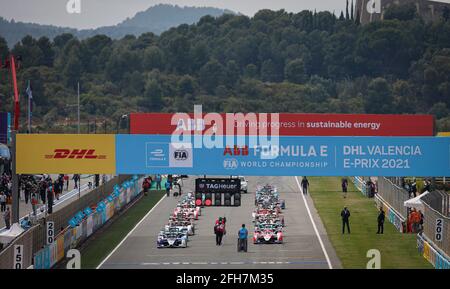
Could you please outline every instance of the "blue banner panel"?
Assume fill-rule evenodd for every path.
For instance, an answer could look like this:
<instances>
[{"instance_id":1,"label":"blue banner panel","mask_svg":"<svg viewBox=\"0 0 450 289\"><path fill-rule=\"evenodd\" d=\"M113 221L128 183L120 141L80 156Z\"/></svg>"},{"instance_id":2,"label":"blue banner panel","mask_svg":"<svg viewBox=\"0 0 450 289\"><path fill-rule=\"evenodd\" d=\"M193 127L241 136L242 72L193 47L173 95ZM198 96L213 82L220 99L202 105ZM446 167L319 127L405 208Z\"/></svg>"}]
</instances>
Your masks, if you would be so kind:
<instances>
[{"instance_id":1,"label":"blue banner panel","mask_svg":"<svg viewBox=\"0 0 450 289\"><path fill-rule=\"evenodd\" d=\"M0 112L0 143L7 144L9 143L9 139L10 135L9 136L10 126L10 114L6 112Z\"/></svg>"},{"instance_id":2,"label":"blue banner panel","mask_svg":"<svg viewBox=\"0 0 450 289\"><path fill-rule=\"evenodd\" d=\"M230 142L228 147L224 145L225 137L219 147L207 148L198 138L182 142L171 142L171 135L117 135L116 148L117 174L150 174L231 175L264 176L389 176L450 176L450 138L422 137L280 137L278 143L261 145L256 137L242 137L243 141L235 146Z\"/></svg>"}]
</instances>

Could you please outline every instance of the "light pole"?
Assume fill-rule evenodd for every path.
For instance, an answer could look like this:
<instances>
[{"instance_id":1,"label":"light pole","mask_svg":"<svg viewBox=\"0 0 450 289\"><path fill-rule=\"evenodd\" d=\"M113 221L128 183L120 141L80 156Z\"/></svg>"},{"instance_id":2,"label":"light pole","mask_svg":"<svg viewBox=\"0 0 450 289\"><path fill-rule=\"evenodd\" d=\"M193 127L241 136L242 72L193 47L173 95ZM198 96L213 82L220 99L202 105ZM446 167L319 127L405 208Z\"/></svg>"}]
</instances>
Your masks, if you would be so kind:
<instances>
[{"instance_id":1,"label":"light pole","mask_svg":"<svg viewBox=\"0 0 450 289\"><path fill-rule=\"evenodd\" d=\"M77 115L78 113L78 134L80 134L80 84L78 81L77 86L77 95L78 107L77 111L78 109Z\"/></svg>"},{"instance_id":2,"label":"light pole","mask_svg":"<svg viewBox=\"0 0 450 289\"><path fill-rule=\"evenodd\" d=\"M78 81L77 86L77 104L66 105L66 107L73 107L77 106L77 133L80 134L80 106L81 108L80 99L80 84Z\"/></svg>"}]
</instances>

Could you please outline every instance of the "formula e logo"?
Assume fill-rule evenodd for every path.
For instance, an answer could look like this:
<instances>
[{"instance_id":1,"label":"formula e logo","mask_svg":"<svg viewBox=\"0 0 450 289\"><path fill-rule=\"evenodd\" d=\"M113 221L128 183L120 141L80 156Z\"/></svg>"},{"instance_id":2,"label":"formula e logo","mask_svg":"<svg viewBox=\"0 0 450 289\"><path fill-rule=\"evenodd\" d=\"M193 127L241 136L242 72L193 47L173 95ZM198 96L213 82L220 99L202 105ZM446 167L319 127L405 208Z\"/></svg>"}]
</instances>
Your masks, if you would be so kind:
<instances>
[{"instance_id":1,"label":"formula e logo","mask_svg":"<svg viewBox=\"0 0 450 289\"><path fill-rule=\"evenodd\" d=\"M183 161L188 159L189 155L188 151L186 150L175 150L173 154L174 155L174 159L179 161Z\"/></svg>"},{"instance_id":2,"label":"formula e logo","mask_svg":"<svg viewBox=\"0 0 450 289\"><path fill-rule=\"evenodd\" d=\"M237 169L238 165L238 161L235 159L225 159L223 162L223 167L226 169L232 170Z\"/></svg>"},{"instance_id":3,"label":"formula e logo","mask_svg":"<svg viewBox=\"0 0 450 289\"><path fill-rule=\"evenodd\" d=\"M66 149L55 149L53 154L51 155L45 155L46 160L47 159L106 159L106 155L96 155L95 153L95 149L72 149L74 150Z\"/></svg>"},{"instance_id":4,"label":"formula e logo","mask_svg":"<svg viewBox=\"0 0 450 289\"><path fill-rule=\"evenodd\" d=\"M155 158L163 158L165 156L164 153L163 149L156 149L150 152L150 154Z\"/></svg>"}]
</instances>

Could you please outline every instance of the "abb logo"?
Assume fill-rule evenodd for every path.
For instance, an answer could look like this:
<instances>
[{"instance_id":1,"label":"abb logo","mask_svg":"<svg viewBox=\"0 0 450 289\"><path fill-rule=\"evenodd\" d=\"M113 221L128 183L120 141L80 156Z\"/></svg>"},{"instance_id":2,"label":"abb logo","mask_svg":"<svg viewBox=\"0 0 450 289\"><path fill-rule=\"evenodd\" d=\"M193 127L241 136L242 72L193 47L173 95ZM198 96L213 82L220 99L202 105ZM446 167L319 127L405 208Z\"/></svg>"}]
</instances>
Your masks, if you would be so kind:
<instances>
[{"instance_id":1,"label":"abb logo","mask_svg":"<svg viewBox=\"0 0 450 289\"><path fill-rule=\"evenodd\" d=\"M72 149L74 150L68 149L54 149L54 154L50 155L46 155L45 158L50 159L106 159L106 155L96 155L95 153L95 149Z\"/></svg>"},{"instance_id":2,"label":"abb logo","mask_svg":"<svg viewBox=\"0 0 450 289\"><path fill-rule=\"evenodd\" d=\"M248 146L239 147L235 145L233 149L228 146L226 146L226 147L223 154L225 157L225 155L236 156L248 156L249 152L249 150Z\"/></svg>"}]
</instances>

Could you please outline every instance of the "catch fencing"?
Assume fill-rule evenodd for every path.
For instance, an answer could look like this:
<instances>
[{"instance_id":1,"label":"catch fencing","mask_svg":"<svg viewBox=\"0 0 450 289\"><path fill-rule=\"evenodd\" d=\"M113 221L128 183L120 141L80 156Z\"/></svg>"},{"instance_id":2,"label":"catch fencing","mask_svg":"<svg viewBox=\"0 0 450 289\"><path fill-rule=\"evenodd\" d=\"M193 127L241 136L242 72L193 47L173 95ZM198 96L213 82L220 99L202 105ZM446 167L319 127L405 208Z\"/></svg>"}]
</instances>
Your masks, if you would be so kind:
<instances>
[{"instance_id":1,"label":"catch fencing","mask_svg":"<svg viewBox=\"0 0 450 289\"><path fill-rule=\"evenodd\" d=\"M392 209L403 219L406 220L408 216L408 209L404 206L404 202L410 199L409 194L407 190L401 187L400 183L394 180L398 178L395 178L378 177L378 196L382 198L383 201L387 202Z\"/></svg>"},{"instance_id":2,"label":"catch fencing","mask_svg":"<svg viewBox=\"0 0 450 289\"><path fill-rule=\"evenodd\" d=\"M418 251L423 254L424 258L428 260L436 269L450 269L450 237L449 196L446 192L433 192L422 198L422 202L424 205L424 226L423 233L418 235Z\"/></svg>"},{"instance_id":3,"label":"catch fencing","mask_svg":"<svg viewBox=\"0 0 450 289\"><path fill-rule=\"evenodd\" d=\"M419 253L437 269L450 269L450 258L445 254L434 246L432 242L424 235L417 234L417 248Z\"/></svg>"},{"instance_id":4,"label":"catch fencing","mask_svg":"<svg viewBox=\"0 0 450 289\"><path fill-rule=\"evenodd\" d=\"M405 189L401 187L401 182L400 178L394 178L378 177L377 184L377 193L375 196L375 201L378 207L383 207L387 219L396 227L398 231L403 233L408 231L407 230L408 208L404 207L404 202L409 199L409 193Z\"/></svg>"},{"instance_id":5,"label":"catch fencing","mask_svg":"<svg viewBox=\"0 0 450 289\"><path fill-rule=\"evenodd\" d=\"M62 209L57 211L39 220L37 224L22 234L9 244L5 249L0 252L0 269L12 269L14 264L14 245L24 245L23 267L26 268L33 263L33 259L34 253L42 249L46 244L46 221L54 221L55 234L62 230L60 228L66 228L70 219L79 211L98 203L100 201L109 195L113 190L114 186L122 183L132 176L127 175L123 175L115 177L104 184L94 189L87 194L69 204Z\"/></svg>"},{"instance_id":6,"label":"catch fencing","mask_svg":"<svg viewBox=\"0 0 450 289\"><path fill-rule=\"evenodd\" d=\"M78 226L74 227L68 227L55 237L54 243L45 246L34 254L34 269L50 269L56 264L64 259L69 250L76 247L104 225L111 218L139 195L142 181L136 177L124 182L116 191L115 189L113 193L107 195L104 201L106 206L101 210L98 209L80 222Z\"/></svg>"}]
</instances>

